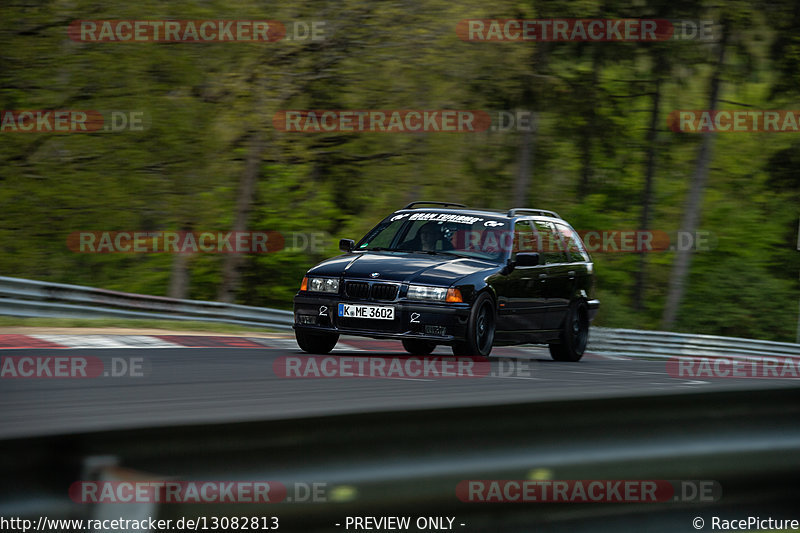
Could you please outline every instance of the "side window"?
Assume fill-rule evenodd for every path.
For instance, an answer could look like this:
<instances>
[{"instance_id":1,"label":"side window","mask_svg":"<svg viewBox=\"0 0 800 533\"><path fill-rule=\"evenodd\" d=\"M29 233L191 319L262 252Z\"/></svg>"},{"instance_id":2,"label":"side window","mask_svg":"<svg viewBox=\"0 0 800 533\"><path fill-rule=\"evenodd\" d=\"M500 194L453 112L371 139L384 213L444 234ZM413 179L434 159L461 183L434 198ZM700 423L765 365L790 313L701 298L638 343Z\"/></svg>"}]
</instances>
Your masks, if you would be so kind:
<instances>
[{"instance_id":1,"label":"side window","mask_svg":"<svg viewBox=\"0 0 800 533\"><path fill-rule=\"evenodd\" d=\"M512 252L512 260L518 252L534 252L538 251L537 243L534 229L528 221L516 221L514 228L514 236Z\"/></svg>"},{"instance_id":2,"label":"side window","mask_svg":"<svg viewBox=\"0 0 800 533\"><path fill-rule=\"evenodd\" d=\"M537 220L534 223L537 235L537 241L540 248L539 251L541 255L543 264L563 263L567 261L567 257L564 244L559 234L555 231L555 227L551 223Z\"/></svg>"},{"instance_id":3,"label":"side window","mask_svg":"<svg viewBox=\"0 0 800 533\"><path fill-rule=\"evenodd\" d=\"M591 260L578 234L571 228L562 224L555 224L566 246L567 257L570 262L587 262Z\"/></svg>"}]
</instances>

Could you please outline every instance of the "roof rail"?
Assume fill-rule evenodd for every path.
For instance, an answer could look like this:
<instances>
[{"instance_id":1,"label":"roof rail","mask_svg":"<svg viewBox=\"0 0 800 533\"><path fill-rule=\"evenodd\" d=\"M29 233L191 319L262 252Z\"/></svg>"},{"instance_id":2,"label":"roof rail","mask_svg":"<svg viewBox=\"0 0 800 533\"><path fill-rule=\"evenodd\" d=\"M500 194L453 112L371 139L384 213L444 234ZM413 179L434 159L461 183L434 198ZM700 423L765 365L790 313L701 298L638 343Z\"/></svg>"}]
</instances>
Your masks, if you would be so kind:
<instances>
[{"instance_id":1,"label":"roof rail","mask_svg":"<svg viewBox=\"0 0 800 533\"><path fill-rule=\"evenodd\" d=\"M513 208L508 211L507 216L511 217L515 216L519 212L523 212L548 216L561 219L562 217L553 211L531 208Z\"/></svg>"},{"instance_id":2,"label":"roof rail","mask_svg":"<svg viewBox=\"0 0 800 533\"><path fill-rule=\"evenodd\" d=\"M440 205L444 207L450 206L461 207L466 207L465 205L457 203L447 202L423 201L415 201L417 202L412 202L405 206L404 209L410 209L414 208L417 204L427 204Z\"/></svg>"}]
</instances>

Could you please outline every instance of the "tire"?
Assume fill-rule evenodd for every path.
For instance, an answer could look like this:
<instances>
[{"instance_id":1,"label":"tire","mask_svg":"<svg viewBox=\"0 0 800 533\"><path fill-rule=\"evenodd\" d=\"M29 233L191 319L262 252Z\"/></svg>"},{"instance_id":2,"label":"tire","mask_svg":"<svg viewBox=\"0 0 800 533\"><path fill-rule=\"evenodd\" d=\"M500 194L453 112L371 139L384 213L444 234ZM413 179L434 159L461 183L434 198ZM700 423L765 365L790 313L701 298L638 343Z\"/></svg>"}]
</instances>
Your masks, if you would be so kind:
<instances>
[{"instance_id":1,"label":"tire","mask_svg":"<svg viewBox=\"0 0 800 533\"><path fill-rule=\"evenodd\" d=\"M339 335L327 333L310 333L299 330L295 330L296 339L300 348L307 353L323 355L329 353L334 347L338 341Z\"/></svg>"},{"instance_id":2,"label":"tire","mask_svg":"<svg viewBox=\"0 0 800 533\"><path fill-rule=\"evenodd\" d=\"M436 343L430 341L413 339L404 339L402 342L403 347L409 354L426 356L432 353L436 347Z\"/></svg>"},{"instance_id":3,"label":"tire","mask_svg":"<svg viewBox=\"0 0 800 533\"><path fill-rule=\"evenodd\" d=\"M491 352L494 338L496 323L496 311L494 301L490 295L484 292L479 295L472 307L468 321L466 339L453 344L452 349L453 354L457 356L475 356L488 357Z\"/></svg>"},{"instance_id":4,"label":"tire","mask_svg":"<svg viewBox=\"0 0 800 533\"><path fill-rule=\"evenodd\" d=\"M588 340L589 323L587 306L582 300L571 304L564 322L560 336L560 343L556 344L548 344L552 359L563 362L576 362L581 359L585 350Z\"/></svg>"}]
</instances>

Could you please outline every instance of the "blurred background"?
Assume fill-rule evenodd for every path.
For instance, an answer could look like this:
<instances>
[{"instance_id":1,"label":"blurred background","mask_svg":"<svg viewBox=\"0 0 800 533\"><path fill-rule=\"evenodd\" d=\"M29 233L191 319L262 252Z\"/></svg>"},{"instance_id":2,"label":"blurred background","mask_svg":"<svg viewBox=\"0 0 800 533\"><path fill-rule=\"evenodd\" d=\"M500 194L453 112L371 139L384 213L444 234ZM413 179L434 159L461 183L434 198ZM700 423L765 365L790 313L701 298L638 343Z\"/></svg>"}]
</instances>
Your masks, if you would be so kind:
<instances>
[{"instance_id":1,"label":"blurred background","mask_svg":"<svg viewBox=\"0 0 800 533\"><path fill-rule=\"evenodd\" d=\"M287 308L307 267L336 252L338 238L358 238L383 217L414 199L444 200L500 210L521 205L556 210L578 230L704 231L711 235L712 249L646 253L594 253L601 306L596 325L670 330L794 341L797 324L800 254L796 249L800 198L800 133L727 133L707 135L671 131L666 117L673 111L690 109L800 109L800 3L788 0L707 2L672 0L546 1L304 1L279 4L250 1L174 1L7 0L0 7L0 109L88 109L145 112L145 130L76 134L0 132L0 275L84 285L147 294ZM627 17L714 21L714 39L654 42L466 42L455 33L459 20L481 18L622 18ZM286 109L467 109L531 113L533 128L473 133L286 133L273 127L272 116ZM324 39L263 43L97 43L72 41L66 31L71 22L84 19L262 19L324 22ZM81 254L68 249L68 235L80 231L167 231L323 232L327 237L321 250L286 249L268 254Z\"/></svg>"}]
</instances>

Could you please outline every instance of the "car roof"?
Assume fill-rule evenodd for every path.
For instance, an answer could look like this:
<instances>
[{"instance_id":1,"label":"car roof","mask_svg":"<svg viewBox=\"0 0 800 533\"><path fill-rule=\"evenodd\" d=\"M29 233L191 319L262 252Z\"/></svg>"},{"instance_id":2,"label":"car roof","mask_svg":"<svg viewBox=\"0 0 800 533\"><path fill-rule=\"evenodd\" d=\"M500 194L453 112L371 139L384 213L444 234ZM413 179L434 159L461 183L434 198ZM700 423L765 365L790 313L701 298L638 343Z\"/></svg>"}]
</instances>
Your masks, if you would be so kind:
<instances>
[{"instance_id":1,"label":"car roof","mask_svg":"<svg viewBox=\"0 0 800 533\"><path fill-rule=\"evenodd\" d=\"M502 210L482 208L471 208L465 207L451 208L440 207L433 205L429 207L417 207L398 209L395 213L422 211L453 214L487 216L510 219L527 219L531 218L542 219L548 219L561 222L567 224L567 222L554 212L550 211L531 208L514 208L507 210Z\"/></svg>"}]
</instances>

